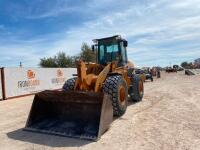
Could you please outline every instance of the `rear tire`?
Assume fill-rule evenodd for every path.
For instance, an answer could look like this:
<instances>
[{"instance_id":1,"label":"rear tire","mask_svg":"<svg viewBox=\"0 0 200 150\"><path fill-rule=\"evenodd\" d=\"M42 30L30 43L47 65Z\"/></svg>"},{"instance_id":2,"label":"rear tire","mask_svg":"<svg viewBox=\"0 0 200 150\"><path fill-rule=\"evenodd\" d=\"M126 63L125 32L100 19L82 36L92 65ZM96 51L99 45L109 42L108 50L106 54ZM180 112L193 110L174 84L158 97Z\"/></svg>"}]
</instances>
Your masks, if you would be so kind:
<instances>
[{"instance_id":1,"label":"rear tire","mask_svg":"<svg viewBox=\"0 0 200 150\"><path fill-rule=\"evenodd\" d=\"M135 74L131 80L131 81L130 96L132 101L137 102L141 101L143 97L144 93L144 88L142 78L141 80L140 76L136 75Z\"/></svg>"},{"instance_id":2,"label":"rear tire","mask_svg":"<svg viewBox=\"0 0 200 150\"><path fill-rule=\"evenodd\" d=\"M62 90L63 88L63 91L73 91L75 86L75 83L77 78L70 78L72 79L68 79L63 86Z\"/></svg>"},{"instance_id":3,"label":"rear tire","mask_svg":"<svg viewBox=\"0 0 200 150\"><path fill-rule=\"evenodd\" d=\"M124 80L122 76L118 75L116 76L111 76L107 78L103 85L103 92L106 93L111 96L112 103L113 107L114 116L121 116L126 112L128 100L128 89L126 81Z\"/></svg>"}]
</instances>

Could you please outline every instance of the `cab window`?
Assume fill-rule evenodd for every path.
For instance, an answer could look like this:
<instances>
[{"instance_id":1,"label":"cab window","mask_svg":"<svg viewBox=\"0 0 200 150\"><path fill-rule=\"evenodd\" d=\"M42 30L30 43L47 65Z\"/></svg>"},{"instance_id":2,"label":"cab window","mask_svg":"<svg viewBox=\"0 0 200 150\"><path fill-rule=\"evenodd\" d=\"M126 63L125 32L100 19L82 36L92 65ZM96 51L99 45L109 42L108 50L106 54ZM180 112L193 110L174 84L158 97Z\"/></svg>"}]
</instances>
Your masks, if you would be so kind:
<instances>
[{"instance_id":1,"label":"cab window","mask_svg":"<svg viewBox=\"0 0 200 150\"><path fill-rule=\"evenodd\" d=\"M123 42L120 42L121 51L121 55L122 61L121 59L122 63L127 63L127 58L126 49L123 45Z\"/></svg>"},{"instance_id":2,"label":"cab window","mask_svg":"<svg viewBox=\"0 0 200 150\"><path fill-rule=\"evenodd\" d=\"M119 48L117 43L115 44L105 44L107 45L103 44L99 45L99 52L98 50L99 59L98 57L99 61L97 61L101 64L107 64L105 63L114 61L119 60Z\"/></svg>"}]
</instances>

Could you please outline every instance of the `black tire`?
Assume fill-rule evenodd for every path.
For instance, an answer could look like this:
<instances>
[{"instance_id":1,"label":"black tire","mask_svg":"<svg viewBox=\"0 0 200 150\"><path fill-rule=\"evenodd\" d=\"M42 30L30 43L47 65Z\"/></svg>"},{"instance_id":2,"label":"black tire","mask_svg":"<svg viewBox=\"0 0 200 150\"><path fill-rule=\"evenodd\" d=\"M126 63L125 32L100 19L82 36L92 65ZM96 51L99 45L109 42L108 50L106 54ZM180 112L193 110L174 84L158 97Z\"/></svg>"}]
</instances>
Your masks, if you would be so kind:
<instances>
[{"instance_id":1,"label":"black tire","mask_svg":"<svg viewBox=\"0 0 200 150\"><path fill-rule=\"evenodd\" d=\"M128 100L128 89L126 81L124 80L122 76L118 75L114 76L111 76L107 78L103 85L103 92L106 93L111 96L112 103L113 107L114 116L121 116L126 112ZM122 93L124 94L121 94Z\"/></svg>"},{"instance_id":2,"label":"black tire","mask_svg":"<svg viewBox=\"0 0 200 150\"><path fill-rule=\"evenodd\" d=\"M63 91L73 91L74 89L75 83L77 78L70 78L72 79L68 79L63 86L62 90L63 88Z\"/></svg>"},{"instance_id":3,"label":"black tire","mask_svg":"<svg viewBox=\"0 0 200 150\"><path fill-rule=\"evenodd\" d=\"M144 93L143 82L141 78L139 77L141 76L135 75L134 75L131 80L131 81L130 96L132 101L137 102L141 101L143 97ZM140 84L142 84L141 87L142 85L142 89L140 89Z\"/></svg>"}]
</instances>

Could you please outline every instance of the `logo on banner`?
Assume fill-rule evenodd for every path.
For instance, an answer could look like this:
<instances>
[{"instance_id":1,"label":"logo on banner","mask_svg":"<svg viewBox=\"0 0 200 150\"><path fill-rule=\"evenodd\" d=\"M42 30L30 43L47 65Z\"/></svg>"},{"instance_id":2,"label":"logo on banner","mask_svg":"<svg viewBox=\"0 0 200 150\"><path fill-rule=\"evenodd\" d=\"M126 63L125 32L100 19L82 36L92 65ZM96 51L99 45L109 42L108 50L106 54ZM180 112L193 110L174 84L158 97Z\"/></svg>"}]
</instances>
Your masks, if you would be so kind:
<instances>
[{"instance_id":1,"label":"logo on banner","mask_svg":"<svg viewBox=\"0 0 200 150\"><path fill-rule=\"evenodd\" d=\"M28 70L26 74L27 76L27 80L18 81L18 88L27 88L24 90L29 90L31 88L32 89L33 88L34 90L35 87L40 85L40 80L35 79L36 77L36 73L35 75L34 71L30 70Z\"/></svg>"},{"instance_id":2,"label":"logo on banner","mask_svg":"<svg viewBox=\"0 0 200 150\"><path fill-rule=\"evenodd\" d=\"M27 75L28 79L32 79L35 78L35 74L32 70L28 70L27 73Z\"/></svg>"},{"instance_id":3,"label":"logo on banner","mask_svg":"<svg viewBox=\"0 0 200 150\"><path fill-rule=\"evenodd\" d=\"M57 76L58 78L63 76L63 74L62 70L58 69L57 72Z\"/></svg>"},{"instance_id":4,"label":"logo on banner","mask_svg":"<svg viewBox=\"0 0 200 150\"><path fill-rule=\"evenodd\" d=\"M62 84L66 81L65 80L63 73L61 69L58 69L56 73L56 78L52 78L51 82L53 83L51 84L59 84L57 85Z\"/></svg>"}]
</instances>

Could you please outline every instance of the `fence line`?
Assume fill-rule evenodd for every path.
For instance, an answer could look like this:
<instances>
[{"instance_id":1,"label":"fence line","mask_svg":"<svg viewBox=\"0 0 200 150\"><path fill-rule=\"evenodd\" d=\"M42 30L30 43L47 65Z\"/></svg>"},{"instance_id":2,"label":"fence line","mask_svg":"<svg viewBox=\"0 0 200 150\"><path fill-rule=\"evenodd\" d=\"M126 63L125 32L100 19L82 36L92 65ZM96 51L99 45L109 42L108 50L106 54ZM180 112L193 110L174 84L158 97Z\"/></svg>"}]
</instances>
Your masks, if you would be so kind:
<instances>
[{"instance_id":1,"label":"fence line","mask_svg":"<svg viewBox=\"0 0 200 150\"><path fill-rule=\"evenodd\" d=\"M76 74L76 68L2 68L1 71L1 77L0 86L1 84L0 93L0 99L6 99L23 96L32 94L45 90L54 90L61 89L64 83L67 79L71 78L73 74Z\"/></svg>"},{"instance_id":2,"label":"fence line","mask_svg":"<svg viewBox=\"0 0 200 150\"><path fill-rule=\"evenodd\" d=\"M3 98L3 92L2 87L3 89L2 80L2 68L0 68L0 100L4 99Z\"/></svg>"}]
</instances>

